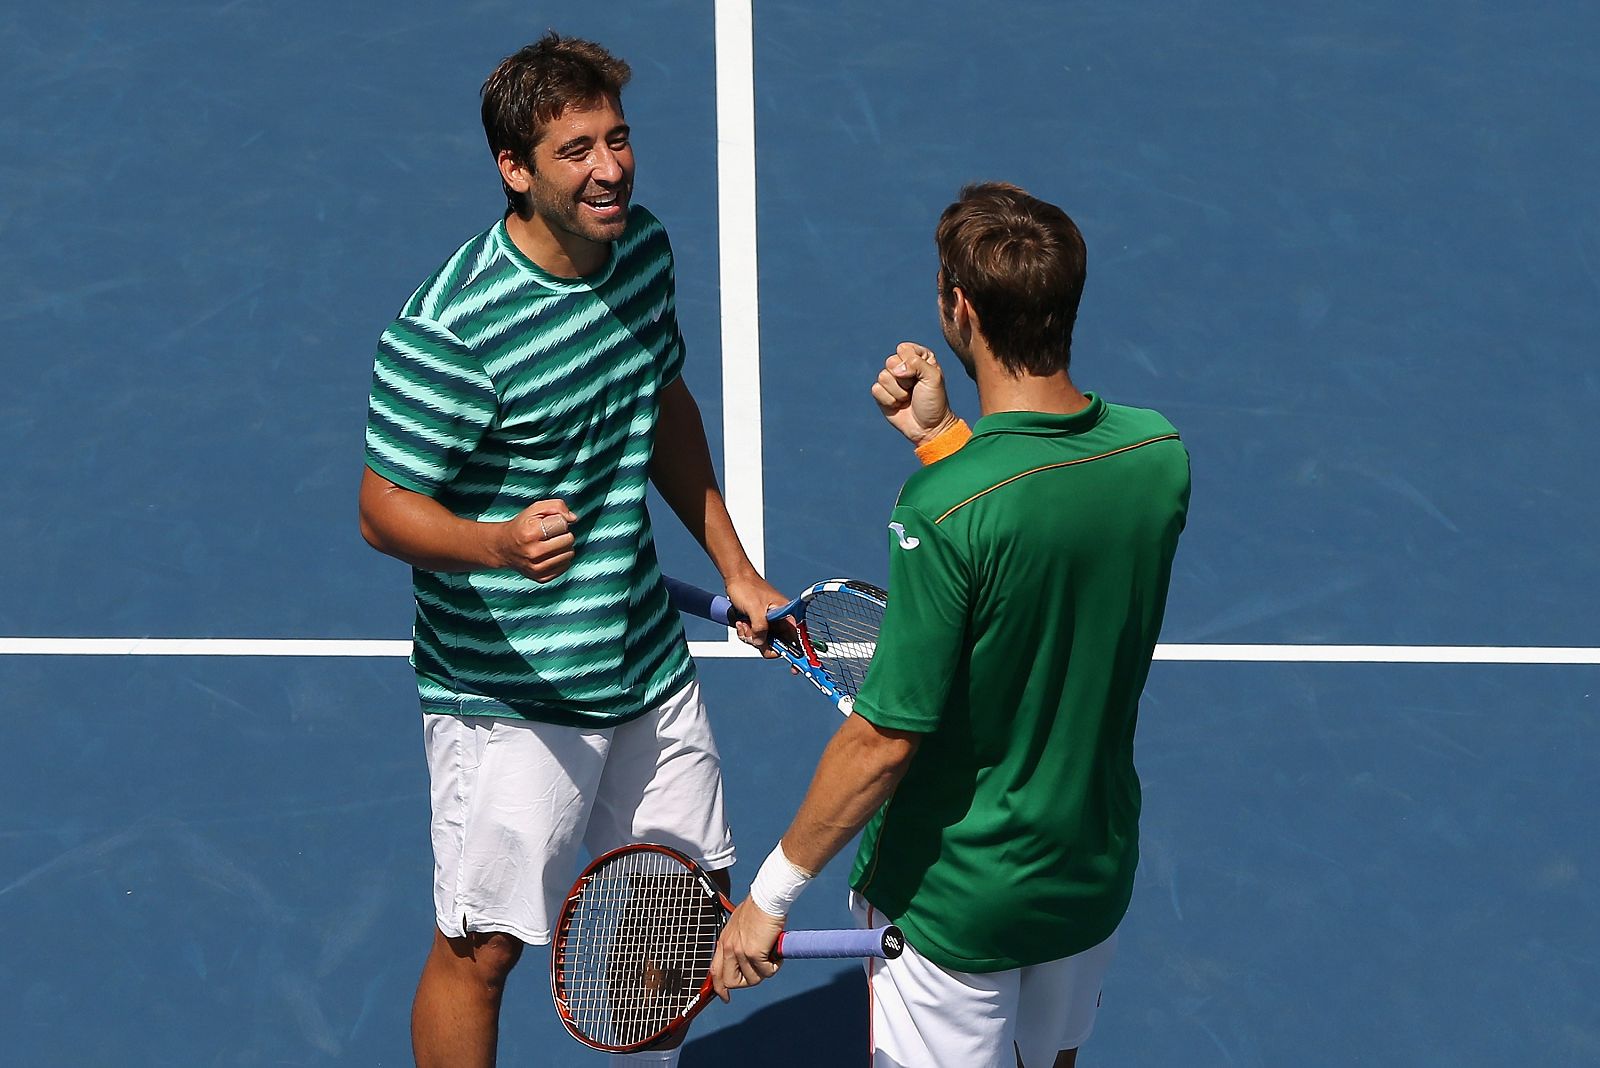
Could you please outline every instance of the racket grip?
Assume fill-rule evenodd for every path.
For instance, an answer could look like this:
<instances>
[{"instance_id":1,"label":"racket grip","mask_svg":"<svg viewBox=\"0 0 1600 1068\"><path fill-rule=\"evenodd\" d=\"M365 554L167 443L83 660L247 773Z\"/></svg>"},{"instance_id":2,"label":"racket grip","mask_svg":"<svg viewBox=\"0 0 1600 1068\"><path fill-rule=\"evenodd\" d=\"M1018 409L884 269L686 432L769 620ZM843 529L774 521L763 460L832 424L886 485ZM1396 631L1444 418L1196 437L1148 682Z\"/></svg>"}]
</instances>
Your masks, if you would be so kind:
<instances>
[{"instance_id":1,"label":"racket grip","mask_svg":"<svg viewBox=\"0 0 1600 1068\"><path fill-rule=\"evenodd\" d=\"M857 957L872 957L892 960L900 956L906 943L900 930L896 925L886 925L872 929L819 930L813 931L788 931L781 933L776 948L777 955L785 959L823 959Z\"/></svg>"},{"instance_id":2,"label":"racket grip","mask_svg":"<svg viewBox=\"0 0 1600 1068\"><path fill-rule=\"evenodd\" d=\"M732 625L732 606L727 597L715 594L688 583L666 576L662 576L672 605L679 612L692 615L728 626Z\"/></svg>"}]
</instances>

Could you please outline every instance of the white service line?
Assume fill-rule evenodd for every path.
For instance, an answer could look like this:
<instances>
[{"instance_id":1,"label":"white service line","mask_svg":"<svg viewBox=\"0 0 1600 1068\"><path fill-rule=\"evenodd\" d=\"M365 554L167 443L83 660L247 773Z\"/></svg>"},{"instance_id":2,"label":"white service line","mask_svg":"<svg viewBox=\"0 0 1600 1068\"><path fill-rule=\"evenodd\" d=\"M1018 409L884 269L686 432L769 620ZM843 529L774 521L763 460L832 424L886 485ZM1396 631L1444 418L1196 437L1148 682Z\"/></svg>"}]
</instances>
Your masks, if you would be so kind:
<instances>
[{"instance_id":1,"label":"white service line","mask_svg":"<svg viewBox=\"0 0 1600 1068\"><path fill-rule=\"evenodd\" d=\"M266 639L118 638L0 638L0 655L41 656L154 656L407 658L413 643L409 640ZM692 641L688 643L691 655L700 658L731 657L756 653L735 639L732 647L725 641Z\"/></svg>"},{"instance_id":2,"label":"white service line","mask_svg":"<svg viewBox=\"0 0 1600 1068\"><path fill-rule=\"evenodd\" d=\"M1157 645L1155 660L1203 662L1541 665L1600 665L1600 647L1561 647L1173 644ZM13 638L0 638L0 655L339 657L407 657L411 648L410 640L128 638ZM756 655L735 638L731 641L689 641L689 652L697 658L736 658Z\"/></svg>"},{"instance_id":3,"label":"white service line","mask_svg":"<svg viewBox=\"0 0 1600 1068\"><path fill-rule=\"evenodd\" d=\"M1315 663L1463 664L1600 665L1600 648L1570 647L1426 646L1374 645L1267 645L1175 644L1157 645L1156 659L1173 661Z\"/></svg>"},{"instance_id":4,"label":"white service line","mask_svg":"<svg viewBox=\"0 0 1600 1068\"><path fill-rule=\"evenodd\" d=\"M261 639L126 638L13 638L0 638L0 654L7 655L178 656L333 657L409 657L411 640Z\"/></svg>"}]
</instances>

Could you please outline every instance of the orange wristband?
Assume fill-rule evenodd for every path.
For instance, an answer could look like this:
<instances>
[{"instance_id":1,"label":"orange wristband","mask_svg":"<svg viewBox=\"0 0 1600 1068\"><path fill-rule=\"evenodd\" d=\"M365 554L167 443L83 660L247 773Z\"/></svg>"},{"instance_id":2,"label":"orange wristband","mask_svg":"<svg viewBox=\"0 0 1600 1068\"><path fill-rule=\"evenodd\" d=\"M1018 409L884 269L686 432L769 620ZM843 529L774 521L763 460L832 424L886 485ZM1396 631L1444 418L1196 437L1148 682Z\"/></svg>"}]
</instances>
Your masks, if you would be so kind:
<instances>
[{"instance_id":1,"label":"orange wristband","mask_svg":"<svg viewBox=\"0 0 1600 1068\"><path fill-rule=\"evenodd\" d=\"M915 452L922 464L927 465L938 461L960 450L972 436L972 432L964 420L957 419L956 423L931 439L916 447Z\"/></svg>"}]
</instances>

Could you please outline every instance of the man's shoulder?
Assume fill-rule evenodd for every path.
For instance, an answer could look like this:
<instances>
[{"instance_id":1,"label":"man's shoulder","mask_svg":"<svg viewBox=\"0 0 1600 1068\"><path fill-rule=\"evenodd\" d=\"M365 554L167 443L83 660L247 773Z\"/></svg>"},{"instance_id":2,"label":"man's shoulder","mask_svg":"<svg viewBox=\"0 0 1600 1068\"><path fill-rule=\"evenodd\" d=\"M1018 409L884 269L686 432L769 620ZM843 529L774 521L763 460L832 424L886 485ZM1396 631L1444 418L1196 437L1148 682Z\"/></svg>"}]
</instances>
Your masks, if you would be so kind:
<instances>
[{"instance_id":1,"label":"man's shoulder","mask_svg":"<svg viewBox=\"0 0 1600 1068\"><path fill-rule=\"evenodd\" d=\"M651 210L638 203L631 203L628 212L628 221L625 231L625 235L630 235L647 231L660 231L663 235L665 231L664 225L660 220Z\"/></svg>"},{"instance_id":2,"label":"man's shoulder","mask_svg":"<svg viewBox=\"0 0 1600 1068\"><path fill-rule=\"evenodd\" d=\"M1154 409L1137 407L1106 402L1106 425L1121 435L1140 441L1166 436L1179 437L1179 431L1165 415Z\"/></svg>"},{"instance_id":3,"label":"man's shoulder","mask_svg":"<svg viewBox=\"0 0 1600 1068\"><path fill-rule=\"evenodd\" d=\"M641 258L654 259L663 257L670 260L672 255L669 237L664 224L648 209L639 204L630 205L627 225L620 241L619 258Z\"/></svg>"},{"instance_id":4,"label":"man's shoulder","mask_svg":"<svg viewBox=\"0 0 1600 1068\"><path fill-rule=\"evenodd\" d=\"M466 240L418 286L401 310L401 316L427 320L447 328L453 318L452 311L486 274L494 271L497 264L505 259L497 234L501 224L496 224Z\"/></svg>"},{"instance_id":5,"label":"man's shoulder","mask_svg":"<svg viewBox=\"0 0 1600 1068\"><path fill-rule=\"evenodd\" d=\"M993 460L986 440L975 437L958 451L915 472L905 483L896 505L912 508L935 520L990 485L994 471Z\"/></svg>"},{"instance_id":6,"label":"man's shoulder","mask_svg":"<svg viewBox=\"0 0 1600 1068\"><path fill-rule=\"evenodd\" d=\"M1066 459L1035 454L1026 437L1006 434L978 434L958 451L914 473L904 485L897 503L937 519L1000 484L1031 470L1030 463L1048 466L1110 454L1129 448L1158 443L1173 449L1175 462L1187 465L1187 455L1176 427L1163 414L1155 410L1105 402L1104 415L1090 432L1074 436L1074 454Z\"/></svg>"},{"instance_id":7,"label":"man's shoulder","mask_svg":"<svg viewBox=\"0 0 1600 1068\"><path fill-rule=\"evenodd\" d=\"M1158 410L1107 403L1106 426L1110 433L1111 451L1135 448L1155 462L1157 470L1164 472L1166 477L1186 485L1189 477L1189 455L1178 428Z\"/></svg>"}]
</instances>

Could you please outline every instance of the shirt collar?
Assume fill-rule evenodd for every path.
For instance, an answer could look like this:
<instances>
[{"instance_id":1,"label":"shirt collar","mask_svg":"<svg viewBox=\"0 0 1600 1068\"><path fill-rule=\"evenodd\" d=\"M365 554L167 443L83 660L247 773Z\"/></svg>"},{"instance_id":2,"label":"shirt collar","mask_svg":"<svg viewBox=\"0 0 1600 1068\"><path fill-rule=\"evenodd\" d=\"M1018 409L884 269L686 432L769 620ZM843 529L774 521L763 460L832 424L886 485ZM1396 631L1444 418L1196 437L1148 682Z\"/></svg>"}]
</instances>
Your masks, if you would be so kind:
<instances>
[{"instance_id":1,"label":"shirt collar","mask_svg":"<svg viewBox=\"0 0 1600 1068\"><path fill-rule=\"evenodd\" d=\"M1106 414L1107 404L1099 397L1091 392L1085 394L1090 403L1080 411L1070 414L1061 414L1032 411L1016 411L992 413L979 419L974 429L974 436L990 433L1017 433L1051 435L1084 433L1102 421Z\"/></svg>"},{"instance_id":2,"label":"shirt collar","mask_svg":"<svg viewBox=\"0 0 1600 1068\"><path fill-rule=\"evenodd\" d=\"M611 241L605 263L596 271L588 275L576 277L566 277L553 274L540 267L518 248L508 232L506 222L504 218L494 228L494 238L501 251L524 273L530 275L545 288L560 292L580 292L596 290L603 286L610 278L618 259L618 241Z\"/></svg>"}]
</instances>

